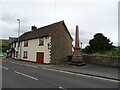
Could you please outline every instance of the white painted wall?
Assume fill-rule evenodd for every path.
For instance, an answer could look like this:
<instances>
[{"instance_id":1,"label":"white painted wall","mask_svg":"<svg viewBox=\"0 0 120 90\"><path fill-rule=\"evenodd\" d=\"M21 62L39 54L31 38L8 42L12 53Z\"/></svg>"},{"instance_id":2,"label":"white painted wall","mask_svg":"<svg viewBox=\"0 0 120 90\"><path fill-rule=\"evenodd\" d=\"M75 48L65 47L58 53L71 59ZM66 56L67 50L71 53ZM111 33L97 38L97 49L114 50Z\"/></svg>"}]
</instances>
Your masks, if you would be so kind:
<instances>
[{"instance_id":1,"label":"white painted wall","mask_svg":"<svg viewBox=\"0 0 120 90\"><path fill-rule=\"evenodd\" d=\"M37 39L28 40L28 47L24 47L24 41L23 41L19 44L23 46L22 47L20 45L19 49L19 55L20 53L20 49L21 51L21 59L26 60L27 60L31 61L36 62L36 56L37 52L44 52L44 63L50 63L50 50L48 48L48 43L52 42L51 41L51 37L46 37L48 38L44 38L44 46L39 46L39 38ZM27 59L23 58L23 55L24 51L28 51L28 58ZM17 50L17 44L16 42L16 46L15 50ZM21 50L20 48L21 47Z\"/></svg>"}]
</instances>

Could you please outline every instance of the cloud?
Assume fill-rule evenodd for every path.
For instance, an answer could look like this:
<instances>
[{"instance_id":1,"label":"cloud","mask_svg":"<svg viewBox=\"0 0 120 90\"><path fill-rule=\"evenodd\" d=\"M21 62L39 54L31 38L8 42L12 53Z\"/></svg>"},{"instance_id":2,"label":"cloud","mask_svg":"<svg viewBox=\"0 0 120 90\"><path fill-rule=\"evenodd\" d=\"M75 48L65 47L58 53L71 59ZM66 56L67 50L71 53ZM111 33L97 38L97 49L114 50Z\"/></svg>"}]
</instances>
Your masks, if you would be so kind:
<instances>
[{"instance_id":1,"label":"cloud","mask_svg":"<svg viewBox=\"0 0 120 90\"><path fill-rule=\"evenodd\" d=\"M95 2L93 3L98 2L107 2L120 1L118 0L75 0L77 1L73 0L2 0L2 2L55 2L55 1L60 3L61 2L67 2L65 3L70 2L70 3L77 2L77 3L80 2Z\"/></svg>"},{"instance_id":2,"label":"cloud","mask_svg":"<svg viewBox=\"0 0 120 90\"><path fill-rule=\"evenodd\" d=\"M120 42L118 42L118 46L120 46Z\"/></svg>"},{"instance_id":3,"label":"cloud","mask_svg":"<svg viewBox=\"0 0 120 90\"><path fill-rule=\"evenodd\" d=\"M12 36L17 37L18 27L18 23L17 18L19 17L20 19L20 34L21 34L29 30L29 23L28 18L24 16L20 16L21 15L18 16L17 14L13 12L11 13L8 12L10 11L6 12L5 11L2 13L2 17L0 17L0 25L2 32L1 30L2 34L2 38L9 38L7 37Z\"/></svg>"},{"instance_id":4,"label":"cloud","mask_svg":"<svg viewBox=\"0 0 120 90\"><path fill-rule=\"evenodd\" d=\"M93 37L94 33L93 32L89 32L84 30L79 30L79 37L80 43L82 42L82 48L86 47L88 44L90 39ZM70 29L71 37L72 35L73 40L72 44L75 45L75 31L77 30ZM81 45L81 44L80 44L80 45Z\"/></svg>"},{"instance_id":5,"label":"cloud","mask_svg":"<svg viewBox=\"0 0 120 90\"><path fill-rule=\"evenodd\" d=\"M87 44L87 41L91 39L96 32L100 32L104 34L111 39L111 41L115 42L117 37L116 33L118 28L118 20L118 11L117 2L118 0L76 0L59 0L61 1L55 0L4 0L3 6L2 9L2 18L0 18L0 23L1 21L4 25L5 24L3 29L4 31L3 36L6 37L8 37L4 35L17 35L18 25L17 18L20 18L21 22L21 33L25 32L25 31L29 30L29 29L31 25L35 25L38 27L45 26L43 25L48 25L52 23L57 22L61 20L64 20L74 40L75 36L75 29L76 25L79 25L80 29L80 41L84 42L83 43L83 44ZM11 33L12 31L13 33L13 34ZM10 30L11 32L8 31Z\"/></svg>"},{"instance_id":6,"label":"cloud","mask_svg":"<svg viewBox=\"0 0 120 90\"><path fill-rule=\"evenodd\" d=\"M112 45L119 46L120 46L120 42L116 41L112 43L114 44Z\"/></svg>"},{"instance_id":7,"label":"cloud","mask_svg":"<svg viewBox=\"0 0 120 90\"><path fill-rule=\"evenodd\" d=\"M12 23L12 24L17 22L17 20L19 17L22 21L22 23L28 23L28 18L24 16L20 16L13 12L7 11L8 12L3 12L1 18L0 16L0 21L10 24Z\"/></svg>"},{"instance_id":8,"label":"cloud","mask_svg":"<svg viewBox=\"0 0 120 90\"><path fill-rule=\"evenodd\" d=\"M7 40L10 36L13 37L18 37L18 29L17 25L11 24L10 25L5 23L3 24L2 25L2 38L6 38ZM29 26L28 26L24 24L22 25L21 26L20 31L20 35L23 34L23 33L28 31L29 30ZM6 26L7 26L7 27L6 28Z\"/></svg>"},{"instance_id":9,"label":"cloud","mask_svg":"<svg viewBox=\"0 0 120 90\"><path fill-rule=\"evenodd\" d=\"M26 24L22 24L20 27L20 34L24 33L30 30L30 26ZM15 31L13 32L17 33L18 32L18 28L13 30Z\"/></svg>"},{"instance_id":10,"label":"cloud","mask_svg":"<svg viewBox=\"0 0 120 90\"><path fill-rule=\"evenodd\" d=\"M82 48L84 48L88 45L89 41L89 38L79 38L80 41L79 42L80 48L81 46L81 42L82 44ZM72 42L73 46L75 46L75 40Z\"/></svg>"},{"instance_id":11,"label":"cloud","mask_svg":"<svg viewBox=\"0 0 120 90\"><path fill-rule=\"evenodd\" d=\"M0 20L6 23L14 23L15 21L15 19L16 15L11 14L13 15L6 13L2 13L2 17L1 15Z\"/></svg>"}]
</instances>

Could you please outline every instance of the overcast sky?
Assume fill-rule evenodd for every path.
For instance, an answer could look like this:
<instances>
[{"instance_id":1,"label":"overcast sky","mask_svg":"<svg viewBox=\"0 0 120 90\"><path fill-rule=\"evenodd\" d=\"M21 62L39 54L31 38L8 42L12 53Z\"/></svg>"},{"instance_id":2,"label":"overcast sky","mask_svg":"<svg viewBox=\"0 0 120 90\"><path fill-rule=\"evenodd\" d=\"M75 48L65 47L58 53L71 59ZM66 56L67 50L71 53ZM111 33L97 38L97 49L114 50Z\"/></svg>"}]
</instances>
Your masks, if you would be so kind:
<instances>
[{"instance_id":1,"label":"overcast sky","mask_svg":"<svg viewBox=\"0 0 120 90\"><path fill-rule=\"evenodd\" d=\"M88 41L94 37L92 36L96 34L94 33L102 33L112 41L114 45L118 45L118 1L120 0L3 0L1 1L0 2L0 13L3 13L1 14L0 15L0 31L3 33L0 33L1 37L0 38L7 39L9 38L9 36L13 37L17 37L18 23L19 22L15 19L19 18L21 21L21 34L22 34L27 31L30 31L32 25L34 25L38 27L38 28L43 26L51 24L59 21L64 20L67 27L71 34L74 40L75 36L75 29L76 25L79 25L80 33L80 42L82 42L84 48L87 44L88 46Z\"/></svg>"}]
</instances>

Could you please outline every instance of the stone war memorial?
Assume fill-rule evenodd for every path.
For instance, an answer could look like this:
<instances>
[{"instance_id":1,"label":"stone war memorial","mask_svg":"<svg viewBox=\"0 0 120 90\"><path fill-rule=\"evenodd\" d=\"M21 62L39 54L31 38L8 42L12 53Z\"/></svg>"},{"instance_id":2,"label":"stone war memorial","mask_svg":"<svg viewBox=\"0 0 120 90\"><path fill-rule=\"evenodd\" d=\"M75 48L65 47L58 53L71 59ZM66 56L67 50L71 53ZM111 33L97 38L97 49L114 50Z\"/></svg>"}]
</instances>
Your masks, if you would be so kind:
<instances>
[{"instance_id":1,"label":"stone war memorial","mask_svg":"<svg viewBox=\"0 0 120 90\"><path fill-rule=\"evenodd\" d=\"M77 24L76 29L75 41L75 45L73 54L71 62L72 65L76 65L80 66L85 65L85 61L84 63L81 52L81 49L79 45L79 28Z\"/></svg>"}]
</instances>

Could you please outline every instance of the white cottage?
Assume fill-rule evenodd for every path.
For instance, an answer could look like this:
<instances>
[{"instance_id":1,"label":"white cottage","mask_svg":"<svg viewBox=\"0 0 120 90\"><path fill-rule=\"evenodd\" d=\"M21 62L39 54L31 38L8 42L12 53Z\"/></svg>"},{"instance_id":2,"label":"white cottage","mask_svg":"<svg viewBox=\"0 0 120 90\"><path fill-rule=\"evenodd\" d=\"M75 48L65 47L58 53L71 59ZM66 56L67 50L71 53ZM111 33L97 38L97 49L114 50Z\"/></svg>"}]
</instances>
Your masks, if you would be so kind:
<instances>
[{"instance_id":1,"label":"white cottage","mask_svg":"<svg viewBox=\"0 0 120 90\"><path fill-rule=\"evenodd\" d=\"M40 28L38 28L34 26L32 26L31 31L27 32L26 32L19 37L19 41L17 38L16 40L12 42L12 50L13 48L15 52L12 52L12 57L16 59L18 58L19 59L33 62L42 63L40 64L47 63L60 63L66 61L67 61L67 57L70 55L72 55L72 38L64 22L65 21L59 21L61 22L54 23L50 25L45 26ZM19 42L19 47L18 44L18 40Z\"/></svg>"}]
</instances>

